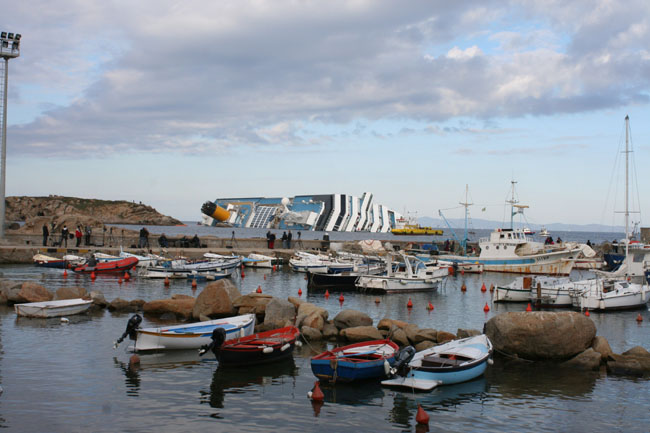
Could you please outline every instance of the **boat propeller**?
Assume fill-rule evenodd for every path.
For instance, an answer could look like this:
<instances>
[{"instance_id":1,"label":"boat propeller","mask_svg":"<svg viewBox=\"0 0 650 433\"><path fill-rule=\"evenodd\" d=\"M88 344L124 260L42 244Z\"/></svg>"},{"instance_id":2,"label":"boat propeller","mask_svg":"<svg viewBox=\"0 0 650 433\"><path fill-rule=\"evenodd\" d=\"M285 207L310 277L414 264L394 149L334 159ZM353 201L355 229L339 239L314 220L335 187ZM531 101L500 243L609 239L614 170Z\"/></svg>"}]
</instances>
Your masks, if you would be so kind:
<instances>
[{"instance_id":1,"label":"boat propeller","mask_svg":"<svg viewBox=\"0 0 650 433\"><path fill-rule=\"evenodd\" d=\"M199 350L199 355L202 356L206 353L211 350L215 355L215 357L218 353L219 349L226 340L226 331L222 328L218 327L213 330L211 337L212 342L210 344L202 346Z\"/></svg>"},{"instance_id":2,"label":"boat propeller","mask_svg":"<svg viewBox=\"0 0 650 433\"><path fill-rule=\"evenodd\" d=\"M413 358L416 352L415 348L412 346L407 346L399 350L395 358L395 362L393 366L390 370L391 375L395 375L398 374L402 376L406 376L408 369L408 364Z\"/></svg>"},{"instance_id":3,"label":"boat propeller","mask_svg":"<svg viewBox=\"0 0 650 433\"><path fill-rule=\"evenodd\" d=\"M115 350L121 342L128 336L131 340L135 340L137 335L137 330L142 321L142 317L136 313L135 315L131 317L127 323L126 330L118 340L113 344Z\"/></svg>"}]
</instances>

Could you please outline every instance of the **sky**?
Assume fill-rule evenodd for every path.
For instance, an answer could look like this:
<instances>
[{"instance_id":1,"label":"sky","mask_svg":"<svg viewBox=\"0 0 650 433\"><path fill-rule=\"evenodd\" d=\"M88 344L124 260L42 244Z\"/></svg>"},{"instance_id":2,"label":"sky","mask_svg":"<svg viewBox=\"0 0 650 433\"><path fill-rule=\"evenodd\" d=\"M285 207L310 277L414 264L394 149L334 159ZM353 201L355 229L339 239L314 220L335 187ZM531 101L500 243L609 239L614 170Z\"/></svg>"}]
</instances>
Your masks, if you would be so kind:
<instances>
[{"instance_id":1,"label":"sky","mask_svg":"<svg viewBox=\"0 0 650 433\"><path fill-rule=\"evenodd\" d=\"M644 190L650 188L650 130L650 2L633 0L624 3L603 0L423 1L147 0L132 1L26 0L2 9L0 30L22 34L20 57L9 61L6 195L57 195L142 202L181 220L198 221L202 202L219 198L339 193L361 196L364 191L373 192L375 201L412 216L438 217L440 208L448 218L462 217L467 184L472 218L507 220L504 205L514 179L518 201L529 206L525 219L535 225L556 223L621 225L624 206L625 115L630 115L630 207L635 222L650 214L650 200Z\"/></svg>"}]
</instances>

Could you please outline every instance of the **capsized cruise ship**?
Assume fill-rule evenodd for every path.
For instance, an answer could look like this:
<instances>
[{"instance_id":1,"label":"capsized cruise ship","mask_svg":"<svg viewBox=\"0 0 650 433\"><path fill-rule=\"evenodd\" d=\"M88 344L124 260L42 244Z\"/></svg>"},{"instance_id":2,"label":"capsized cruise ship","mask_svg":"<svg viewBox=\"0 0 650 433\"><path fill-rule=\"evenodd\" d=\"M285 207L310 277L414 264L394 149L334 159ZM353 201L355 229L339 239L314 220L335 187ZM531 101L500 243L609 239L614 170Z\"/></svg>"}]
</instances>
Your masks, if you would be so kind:
<instances>
[{"instance_id":1,"label":"capsized cruise ship","mask_svg":"<svg viewBox=\"0 0 650 433\"><path fill-rule=\"evenodd\" d=\"M387 207L373 202L373 193L366 192L360 197L344 194L306 195L296 196L292 198L284 197L270 198L262 197L217 199L213 202L205 202L201 209L203 215L202 224L210 226L220 225L243 228L293 229L297 230L354 232L352 231L388 232L395 228L400 228L405 220L402 215Z\"/></svg>"}]
</instances>

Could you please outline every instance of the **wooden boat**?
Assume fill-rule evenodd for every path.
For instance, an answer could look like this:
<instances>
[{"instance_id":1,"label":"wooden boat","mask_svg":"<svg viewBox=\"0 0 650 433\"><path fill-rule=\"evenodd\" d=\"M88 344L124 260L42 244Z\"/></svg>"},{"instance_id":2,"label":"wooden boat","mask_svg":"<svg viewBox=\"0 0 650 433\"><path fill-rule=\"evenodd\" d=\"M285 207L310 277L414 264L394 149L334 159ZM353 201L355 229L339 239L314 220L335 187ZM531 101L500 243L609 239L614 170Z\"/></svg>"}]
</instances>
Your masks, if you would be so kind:
<instances>
[{"instance_id":1,"label":"wooden boat","mask_svg":"<svg viewBox=\"0 0 650 433\"><path fill-rule=\"evenodd\" d=\"M526 276L524 277L518 277L508 285L504 286L495 286L494 302L530 302L531 290L533 286L533 276Z\"/></svg>"},{"instance_id":2,"label":"wooden boat","mask_svg":"<svg viewBox=\"0 0 650 433\"><path fill-rule=\"evenodd\" d=\"M226 340L226 331L222 328L217 328L213 331L212 342L207 346L201 348L200 355L213 351L220 366L247 366L275 362L291 357L298 336L300 332L294 325L281 328L258 333L244 337Z\"/></svg>"},{"instance_id":3,"label":"wooden boat","mask_svg":"<svg viewBox=\"0 0 650 433\"><path fill-rule=\"evenodd\" d=\"M134 257L128 257L122 259L104 262L97 262L93 265L88 261L82 265L76 267L71 270L77 273L120 273L128 271L137 265L138 259Z\"/></svg>"},{"instance_id":4,"label":"wooden boat","mask_svg":"<svg viewBox=\"0 0 650 433\"><path fill-rule=\"evenodd\" d=\"M73 299L39 302L18 304L13 305L17 316L44 318L65 316L79 314L85 312L90 308L92 301L79 298Z\"/></svg>"},{"instance_id":5,"label":"wooden boat","mask_svg":"<svg viewBox=\"0 0 650 433\"><path fill-rule=\"evenodd\" d=\"M80 265L84 260L84 258L74 255L67 255L62 258L58 258L45 255L40 253L33 256L33 261L36 266L46 267L53 268L66 269L71 267Z\"/></svg>"},{"instance_id":6,"label":"wooden boat","mask_svg":"<svg viewBox=\"0 0 650 433\"><path fill-rule=\"evenodd\" d=\"M226 331L227 339L247 336L253 334L255 323L255 314L249 314L214 320L166 327L150 328L139 328L142 318L137 314L131 317L123 334L115 343L116 348L127 336L135 342L134 351L167 350L198 349L206 345L210 344L212 335L215 328L222 328Z\"/></svg>"},{"instance_id":7,"label":"wooden boat","mask_svg":"<svg viewBox=\"0 0 650 433\"><path fill-rule=\"evenodd\" d=\"M440 385L449 385L468 381L483 375L491 356L492 350L492 344L485 334L453 341L415 353L411 360L405 359L403 365L397 365L390 373L398 373L401 369L403 374L399 377L393 379L382 381L382 385L408 388L418 390L428 391Z\"/></svg>"},{"instance_id":8,"label":"wooden boat","mask_svg":"<svg viewBox=\"0 0 650 433\"><path fill-rule=\"evenodd\" d=\"M376 340L358 343L326 351L311 358L311 368L315 376L322 380L327 380L333 382L348 382L366 379L378 379L387 376L391 365L395 362L395 357L399 349L397 345L389 339Z\"/></svg>"},{"instance_id":9,"label":"wooden boat","mask_svg":"<svg viewBox=\"0 0 650 433\"><path fill-rule=\"evenodd\" d=\"M247 258L242 259L242 263L245 267L262 268L267 268L271 269L275 265L280 264L278 263L282 260L275 257L254 253L250 253Z\"/></svg>"}]
</instances>

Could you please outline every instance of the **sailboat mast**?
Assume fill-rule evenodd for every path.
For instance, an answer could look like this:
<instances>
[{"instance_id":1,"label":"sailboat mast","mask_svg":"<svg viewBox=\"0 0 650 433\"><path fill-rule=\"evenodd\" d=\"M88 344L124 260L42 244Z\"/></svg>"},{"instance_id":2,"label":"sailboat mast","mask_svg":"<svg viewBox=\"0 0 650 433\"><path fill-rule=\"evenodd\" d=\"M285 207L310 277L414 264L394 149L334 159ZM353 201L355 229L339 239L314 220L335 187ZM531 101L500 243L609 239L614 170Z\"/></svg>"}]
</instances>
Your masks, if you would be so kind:
<instances>
[{"instance_id":1,"label":"sailboat mast","mask_svg":"<svg viewBox=\"0 0 650 433\"><path fill-rule=\"evenodd\" d=\"M468 200L468 186L466 183L466 199L464 203L459 203L465 207L465 218L464 233L464 237L461 243L461 247L463 248L463 255L466 255L467 246L468 234L468 207L474 203L469 203Z\"/></svg>"},{"instance_id":2,"label":"sailboat mast","mask_svg":"<svg viewBox=\"0 0 650 433\"><path fill-rule=\"evenodd\" d=\"M626 141L625 146L625 160L626 164L625 171L625 221L626 257L627 257L630 239L629 234L629 180L628 176L629 164L629 115L626 115L625 122Z\"/></svg>"},{"instance_id":3,"label":"sailboat mast","mask_svg":"<svg viewBox=\"0 0 650 433\"><path fill-rule=\"evenodd\" d=\"M514 213L515 204L519 202L515 199L515 185L517 182L513 180L511 180L512 188L512 197L510 201L506 201L506 202L511 204L511 212L510 218L511 216L510 226L510 230L514 229L514 219L515 211Z\"/></svg>"}]
</instances>

